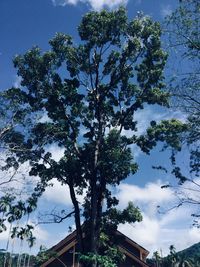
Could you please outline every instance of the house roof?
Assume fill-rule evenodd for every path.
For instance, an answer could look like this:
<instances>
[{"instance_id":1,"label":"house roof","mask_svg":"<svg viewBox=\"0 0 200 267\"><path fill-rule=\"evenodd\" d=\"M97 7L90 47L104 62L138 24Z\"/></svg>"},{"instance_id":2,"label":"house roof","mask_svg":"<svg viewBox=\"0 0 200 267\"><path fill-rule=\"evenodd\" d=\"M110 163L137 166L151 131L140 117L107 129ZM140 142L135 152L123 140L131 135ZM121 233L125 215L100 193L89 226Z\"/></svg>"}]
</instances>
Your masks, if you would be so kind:
<instances>
[{"instance_id":1,"label":"house roof","mask_svg":"<svg viewBox=\"0 0 200 267\"><path fill-rule=\"evenodd\" d=\"M72 241L75 237L76 239L76 230L74 231L66 237L60 241L49 250L52 250L57 251L58 249L70 241ZM117 229L116 234L124 237L129 243L142 250L146 256L149 254L149 251L131 239L119 231Z\"/></svg>"},{"instance_id":2,"label":"house roof","mask_svg":"<svg viewBox=\"0 0 200 267\"><path fill-rule=\"evenodd\" d=\"M76 230L70 234L55 245L49 250L57 252L57 256L59 257L60 256L67 251L77 244L76 235ZM133 246L139 249L145 256L146 257L149 253L149 251L144 248L134 241L125 235L120 232L121 231L116 231L116 234L120 236L123 236L128 243ZM119 250L120 248L121 252L132 258L139 263L144 267L149 267L149 265L148 265L138 257L134 255L124 247L119 245ZM50 259L41 265L41 267L45 267L53 261L56 259L53 257L50 258Z\"/></svg>"},{"instance_id":3,"label":"house roof","mask_svg":"<svg viewBox=\"0 0 200 267\"><path fill-rule=\"evenodd\" d=\"M73 239L76 239L76 230L74 231L70 234L60 241L55 245L51 248L50 249L50 250L57 251L62 247L69 243L73 241Z\"/></svg>"},{"instance_id":4,"label":"house roof","mask_svg":"<svg viewBox=\"0 0 200 267\"><path fill-rule=\"evenodd\" d=\"M149 253L149 251L134 241L119 231L117 229L116 233L120 235L125 237L126 241L136 247L143 251L143 252L145 255L146 257Z\"/></svg>"}]
</instances>

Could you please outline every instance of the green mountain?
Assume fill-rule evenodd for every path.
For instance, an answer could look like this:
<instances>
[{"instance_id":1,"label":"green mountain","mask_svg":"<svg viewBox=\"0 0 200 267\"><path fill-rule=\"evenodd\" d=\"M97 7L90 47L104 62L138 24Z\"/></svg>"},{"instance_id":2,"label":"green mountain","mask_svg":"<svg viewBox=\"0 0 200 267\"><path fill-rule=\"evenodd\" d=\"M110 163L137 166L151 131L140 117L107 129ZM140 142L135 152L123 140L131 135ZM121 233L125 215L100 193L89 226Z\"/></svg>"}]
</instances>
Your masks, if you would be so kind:
<instances>
[{"instance_id":1,"label":"green mountain","mask_svg":"<svg viewBox=\"0 0 200 267\"><path fill-rule=\"evenodd\" d=\"M198 267L199 265L200 267L200 242L198 243L197 243L181 251L176 253L178 257L183 258L181 259L186 259L190 260L189 259L195 263L199 263Z\"/></svg>"},{"instance_id":2,"label":"green mountain","mask_svg":"<svg viewBox=\"0 0 200 267\"><path fill-rule=\"evenodd\" d=\"M163 258L160 256L158 252L155 252L152 258L147 260L147 263L152 267L200 267L200 242L198 243L193 245L181 251L177 252L176 252L174 247L172 246L170 246L170 251L169 255Z\"/></svg>"}]
</instances>

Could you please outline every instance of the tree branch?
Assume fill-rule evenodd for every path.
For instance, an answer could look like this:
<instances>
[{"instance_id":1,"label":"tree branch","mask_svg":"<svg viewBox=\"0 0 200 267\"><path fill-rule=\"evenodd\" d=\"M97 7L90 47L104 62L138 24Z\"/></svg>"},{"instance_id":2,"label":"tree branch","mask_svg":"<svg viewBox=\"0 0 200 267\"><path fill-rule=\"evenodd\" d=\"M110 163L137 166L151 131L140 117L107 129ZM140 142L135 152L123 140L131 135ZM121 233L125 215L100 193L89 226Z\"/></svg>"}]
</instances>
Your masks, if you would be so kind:
<instances>
[{"instance_id":1,"label":"tree branch","mask_svg":"<svg viewBox=\"0 0 200 267\"><path fill-rule=\"evenodd\" d=\"M48 213L42 216L51 216L53 217L52 221L48 220L50 221L39 221L36 225L42 224L46 224L59 223L63 222L64 220L72 216L72 214L76 213L75 212L73 209L73 211L69 213L64 216L59 215L55 213L52 213L54 212L48 214Z\"/></svg>"}]
</instances>

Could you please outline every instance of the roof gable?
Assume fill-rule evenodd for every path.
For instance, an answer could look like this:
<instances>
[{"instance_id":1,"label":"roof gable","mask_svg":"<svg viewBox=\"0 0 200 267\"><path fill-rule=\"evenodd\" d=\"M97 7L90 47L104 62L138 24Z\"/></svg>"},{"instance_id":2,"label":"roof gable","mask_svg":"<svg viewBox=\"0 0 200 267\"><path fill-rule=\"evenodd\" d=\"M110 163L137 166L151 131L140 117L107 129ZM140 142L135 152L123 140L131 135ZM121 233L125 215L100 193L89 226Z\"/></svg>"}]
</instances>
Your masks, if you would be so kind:
<instances>
[{"instance_id":1,"label":"roof gable","mask_svg":"<svg viewBox=\"0 0 200 267\"><path fill-rule=\"evenodd\" d=\"M136 249L139 251L139 255L132 253L131 252L132 249L128 249L126 244L124 247L123 244L119 244L119 248L121 252L125 254L126 256L130 257L137 262L143 267L147 267L148 265L142 260L141 255L144 255L146 259L146 257L149 253L147 250L131 239L119 231L116 231L116 235L119 236L123 237L125 242L131 247L134 249ZM76 234L76 230L74 231L50 249L50 251L53 251L57 253L58 257L62 255L68 251L77 244ZM45 267L48 266L51 262L55 260L55 257L51 257L50 259L41 265L41 267Z\"/></svg>"}]
</instances>

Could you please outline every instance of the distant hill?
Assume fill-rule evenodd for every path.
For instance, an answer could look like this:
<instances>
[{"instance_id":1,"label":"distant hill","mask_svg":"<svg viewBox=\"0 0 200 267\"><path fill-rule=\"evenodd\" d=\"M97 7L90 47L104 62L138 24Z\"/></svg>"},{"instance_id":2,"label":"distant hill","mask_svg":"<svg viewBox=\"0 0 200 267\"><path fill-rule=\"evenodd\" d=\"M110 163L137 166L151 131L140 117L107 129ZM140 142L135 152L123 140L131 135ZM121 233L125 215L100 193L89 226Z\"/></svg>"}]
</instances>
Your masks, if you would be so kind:
<instances>
[{"instance_id":1,"label":"distant hill","mask_svg":"<svg viewBox=\"0 0 200 267\"><path fill-rule=\"evenodd\" d=\"M197 261L195 262L199 262L199 267L200 265L200 242L198 243L197 243L191 246L190 247L176 253L179 257L186 259L191 259Z\"/></svg>"},{"instance_id":2,"label":"distant hill","mask_svg":"<svg viewBox=\"0 0 200 267\"><path fill-rule=\"evenodd\" d=\"M154 257L151 258L153 259L148 259L147 262L151 267L200 267L200 242L199 242L181 251L174 253L176 252L174 252L163 258L161 258L157 252L155 253Z\"/></svg>"}]
</instances>

